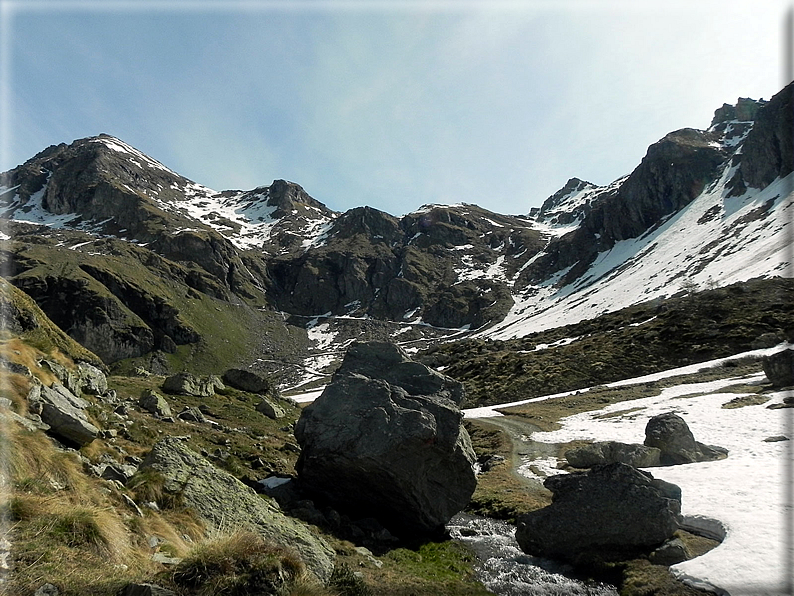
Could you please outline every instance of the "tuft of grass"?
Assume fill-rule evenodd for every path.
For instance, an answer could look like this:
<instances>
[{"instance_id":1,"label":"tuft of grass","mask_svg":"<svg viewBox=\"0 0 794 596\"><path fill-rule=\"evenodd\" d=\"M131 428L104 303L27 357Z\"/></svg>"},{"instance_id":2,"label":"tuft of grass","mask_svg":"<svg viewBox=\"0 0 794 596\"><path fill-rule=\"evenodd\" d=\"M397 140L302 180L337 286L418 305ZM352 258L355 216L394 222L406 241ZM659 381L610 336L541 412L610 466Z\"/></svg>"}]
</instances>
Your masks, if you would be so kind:
<instances>
[{"instance_id":1,"label":"tuft of grass","mask_svg":"<svg viewBox=\"0 0 794 596\"><path fill-rule=\"evenodd\" d=\"M197 595L227 594L237 596L271 593L287 593L290 588L298 586L305 590L309 582L305 566L297 554L282 547L267 542L259 535L249 532L238 532L231 535L218 537L198 545L172 572L170 579L175 586Z\"/></svg>"}]
</instances>

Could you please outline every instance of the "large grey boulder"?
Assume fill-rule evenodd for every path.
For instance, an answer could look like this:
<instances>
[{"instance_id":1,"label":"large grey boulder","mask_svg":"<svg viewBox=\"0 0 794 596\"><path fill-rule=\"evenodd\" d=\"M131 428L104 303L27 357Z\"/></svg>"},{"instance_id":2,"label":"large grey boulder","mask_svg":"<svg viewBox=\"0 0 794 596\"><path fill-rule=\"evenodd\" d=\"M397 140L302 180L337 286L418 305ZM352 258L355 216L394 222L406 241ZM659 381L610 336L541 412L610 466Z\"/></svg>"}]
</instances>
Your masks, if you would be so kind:
<instances>
[{"instance_id":1,"label":"large grey boulder","mask_svg":"<svg viewBox=\"0 0 794 596\"><path fill-rule=\"evenodd\" d=\"M727 457L727 450L720 447L706 445L695 440L691 431L682 417L670 412L652 417L648 422L645 429L646 437L644 442L645 446L660 448L660 465L673 465L718 460Z\"/></svg>"},{"instance_id":2,"label":"large grey boulder","mask_svg":"<svg viewBox=\"0 0 794 596\"><path fill-rule=\"evenodd\" d=\"M612 441L597 442L568 450L565 455L569 464L576 468L589 468L594 466L620 462L636 467L651 467L660 465L660 449L639 444L629 444Z\"/></svg>"},{"instance_id":3,"label":"large grey boulder","mask_svg":"<svg viewBox=\"0 0 794 596\"><path fill-rule=\"evenodd\" d=\"M50 388L40 385L33 385L28 396L32 411L39 414L43 422L51 427L49 432L65 442L79 446L87 445L99 435L99 429L90 422L84 410L88 407L89 402L76 396L69 389L55 382Z\"/></svg>"},{"instance_id":4,"label":"large grey boulder","mask_svg":"<svg viewBox=\"0 0 794 596\"><path fill-rule=\"evenodd\" d=\"M409 359L397 346L380 343L356 343L351 347L343 363L322 395L303 411L295 429L295 435L303 450L296 466L302 487L339 510L360 517L373 517L397 536L423 536L439 533L452 516L464 508L477 485L473 465L476 459L457 404L463 397L463 390L459 383Z\"/></svg>"},{"instance_id":5,"label":"large grey boulder","mask_svg":"<svg viewBox=\"0 0 794 596\"><path fill-rule=\"evenodd\" d=\"M648 473L621 463L595 467L586 472L558 475L547 478L543 484L553 493L551 505L524 515L518 519L516 538L522 550L528 554L568 560L576 562L593 556L608 557L610 553L624 555L656 547L669 539L678 528L680 521L680 489L674 485L655 479Z\"/></svg>"},{"instance_id":6,"label":"large grey boulder","mask_svg":"<svg viewBox=\"0 0 794 596\"><path fill-rule=\"evenodd\" d=\"M258 533L268 540L292 549L303 559L309 569L323 582L327 582L333 570L335 554L332 548L320 538L313 535L305 525L284 515L277 507L230 474L214 466L208 461L193 451L179 438L169 437L155 444L149 454L141 464L139 470L152 469L158 471L165 478L164 491L180 496L184 505L194 511L205 523L210 531L228 531L232 529L248 529Z\"/></svg>"},{"instance_id":7,"label":"large grey boulder","mask_svg":"<svg viewBox=\"0 0 794 596\"><path fill-rule=\"evenodd\" d=\"M260 394L266 394L272 391L274 388L273 382L267 377L249 370L239 369L229 369L223 375L222 380L227 384L233 388L248 392Z\"/></svg>"},{"instance_id":8,"label":"large grey boulder","mask_svg":"<svg viewBox=\"0 0 794 596\"><path fill-rule=\"evenodd\" d=\"M208 397L215 394L216 389L221 390L226 387L217 376L213 375L206 377L198 377L190 373L184 372L167 377L164 382L162 388L166 393L188 395L199 397Z\"/></svg>"},{"instance_id":9,"label":"large grey boulder","mask_svg":"<svg viewBox=\"0 0 794 596\"><path fill-rule=\"evenodd\" d=\"M794 349L786 349L765 357L762 360L763 369L769 381L776 387L785 387L794 385Z\"/></svg>"}]
</instances>

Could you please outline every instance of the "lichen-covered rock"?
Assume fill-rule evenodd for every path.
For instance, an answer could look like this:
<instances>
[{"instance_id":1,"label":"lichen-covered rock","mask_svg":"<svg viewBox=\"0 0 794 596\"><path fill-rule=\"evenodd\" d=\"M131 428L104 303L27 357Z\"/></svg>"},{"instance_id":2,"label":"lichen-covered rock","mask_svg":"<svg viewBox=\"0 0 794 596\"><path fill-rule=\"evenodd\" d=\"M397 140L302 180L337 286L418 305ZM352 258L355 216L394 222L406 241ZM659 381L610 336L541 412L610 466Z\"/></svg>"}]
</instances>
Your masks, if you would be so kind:
<instances>
[{"instance_id":1,"label":"lichen-covered rock","mask_svg":"<svg viewBox=\"0 0 794 596\"><path fill-rule=\"evenodd\" d=\"M230 528L249 529L258 533L268 540L295 550L314 574L325 583L330 578L334 565L335 552L322 539L313 535L306 526L284 515L270 502L260 496L229 473L219 469L193 451L182 441L172 436L155 444L150 453L141 464L140 469L155 469L165 478L164 490L180 496L185 506L193 510L208 526L211 531L225 531Z\"/></svg>"},{"instance_id":2,"label":"lichen-covered rock","mask_svg":"<svg viewBox=\"0 0 794 596\"><path fill-rule=\"evenodd\" d=\"M603 465L586 472L558 475L547 478L544 484L553 494L552 503L546 507L521 516L518 520L516 538L522 550L531 555L577 561L593 556L608 557L610 553L618 553L622 556L658 546L670 538L679 527L681 499L680 489L674 485L655 479L649 474L622 463Z\"/></svg>"},{"instance_id":3,"label":"lichen-covered rock","mask_svg":"<svg viewBox=\"0 0 794 596\"><path fill-rule=\"evenodd\" d=\"M598 442L568 450L565 455L569 464L576 468L589 468L594 466L620 462L636 467L651 467L660 465L660 456L661 452L658 448L637 444L629 444L612 441Z\"/></svg>"},{"instance_id":4,"label":"lichen-covered rock","mask_svg":"<svg viewBox=\"0 0 794 596\"><path fill-rule=\"evenodd\" d=\"M463 389L457 382L408 359L404 352L394 345L373 342L354 344L330 384L316 401L304 410L295 428L295 435L303 450L296 467L302 487L342 511L375 518L394 534L405 536L430 535L443 530L444 524L467 504L476 486L473 465L476 459L467 433L461 424L462 415L455 401L463 399Z\"/></svg>"},{"instance_id":5,"label":"lichen-covered rock","mask_svg":"<svg viewBox=\"0 0 794 596\"><path fill-rule=\"evenodd\" d=\"M648 422L645 429L646 437L644 445L660 449L660 465L674 465L717 460L727 458L727 450L720 447L706 445L696 441L686 422L679 415L669 412L652 417Z\"/></svg>"}]
</instances>

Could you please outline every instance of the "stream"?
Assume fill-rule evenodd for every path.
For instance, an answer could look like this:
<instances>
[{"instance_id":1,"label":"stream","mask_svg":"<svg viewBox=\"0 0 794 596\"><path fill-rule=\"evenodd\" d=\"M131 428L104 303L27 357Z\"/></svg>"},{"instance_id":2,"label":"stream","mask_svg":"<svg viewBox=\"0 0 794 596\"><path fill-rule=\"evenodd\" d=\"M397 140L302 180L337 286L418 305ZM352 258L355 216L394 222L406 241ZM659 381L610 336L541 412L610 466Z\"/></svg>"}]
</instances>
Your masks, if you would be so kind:
<instances>
[{"instance_id":1,"label":"stream","mask_svg":"<svg viewBox=\"0 0 794 596\"><path fill-rule=\"evenodd\" d=\"M515 539L515 526L505 521L459 513L446 525L452 537L465 543L474 551L480 561L477 567L478 578L492 593L502 596L619 596L615 586L599 582L575 579L572 567L562 563L525 554L519 547ZM530 470L527 462L544 458L556 460L558 446L531 441L531 434L538 429L526 420L509 416L503 416L478 420L503 430L510 436L513 448L514 470L516 477L528 486L539 483L540 479L530 479L526 473L522 474L522 469Z\"/></svg>"},{"instance_id":2,"label":"stream","mask_svg":"<svg viewBox=\"0 0 794 596\"><path fill-rule=\"evenodd\" d=\"M572 568L561 563L528 555L521 551L514 537L515 527L507 522L464 514L458 514L446 525L452 537L465 543L478 555L479 563L476 567L478 578L491 592L500 596L619 596L615 586L598 582L577 580L572 577Z\"/></svg>"}]
</instances>

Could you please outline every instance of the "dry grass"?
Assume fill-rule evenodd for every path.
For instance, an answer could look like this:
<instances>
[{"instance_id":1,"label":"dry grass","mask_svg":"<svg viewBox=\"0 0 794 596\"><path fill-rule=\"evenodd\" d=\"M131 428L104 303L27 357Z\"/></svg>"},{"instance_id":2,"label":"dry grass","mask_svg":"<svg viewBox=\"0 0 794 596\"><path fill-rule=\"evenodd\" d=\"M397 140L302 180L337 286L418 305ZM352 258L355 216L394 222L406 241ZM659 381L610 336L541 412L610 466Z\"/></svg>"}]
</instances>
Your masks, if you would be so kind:
<instances>
[{"instance_id":1,"label":"dry grass","mask_svg":"<svg viewBox=\"0 0 794 596\"><path fill-rule=\"evenodd\" d=\"M239 532L229 535L221 536L198 545L172 572L170 579L175 586L198 596L208 596L216 594L243 595L269 593L283 593L295 596L330 596L329 592L313 581L299 556L295 553L280 546L269 543L260 536L250 532Z\"/></svg>"}]
</instances>

